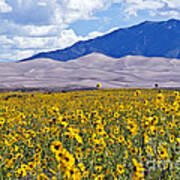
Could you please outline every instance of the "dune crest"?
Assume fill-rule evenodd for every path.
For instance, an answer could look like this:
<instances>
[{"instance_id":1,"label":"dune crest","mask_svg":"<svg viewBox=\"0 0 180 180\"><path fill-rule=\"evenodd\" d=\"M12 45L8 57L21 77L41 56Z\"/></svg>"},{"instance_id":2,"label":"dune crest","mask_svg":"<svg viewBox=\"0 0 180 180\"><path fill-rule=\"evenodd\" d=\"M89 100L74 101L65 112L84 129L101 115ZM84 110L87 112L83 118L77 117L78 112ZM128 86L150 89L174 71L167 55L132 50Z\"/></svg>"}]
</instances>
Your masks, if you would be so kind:
<instances>
[{"instance_id":1,"label":"dune crest","mask_svg":"<svg viewBox=\"0 0 180 180\"><path fill-rule=\"evenodd\" d=\"M154 84L158 84L162 87L180 87L180 60L176 59L156 58L151 58L140 56L127 56L120 58L112 58L99 53L93 53L83 57L65 62L56 61L51 59L41 58L36 59L22 62L14 63L0 63L0 88L9 87L7 88L22 87L30 88L35 87L37 88L42 87L69 87L73 86L86 87L95 87L97 83L101 83L105 88L134 87L140 87L149 88L154 87Z\"/></svg>"}]
</instances>

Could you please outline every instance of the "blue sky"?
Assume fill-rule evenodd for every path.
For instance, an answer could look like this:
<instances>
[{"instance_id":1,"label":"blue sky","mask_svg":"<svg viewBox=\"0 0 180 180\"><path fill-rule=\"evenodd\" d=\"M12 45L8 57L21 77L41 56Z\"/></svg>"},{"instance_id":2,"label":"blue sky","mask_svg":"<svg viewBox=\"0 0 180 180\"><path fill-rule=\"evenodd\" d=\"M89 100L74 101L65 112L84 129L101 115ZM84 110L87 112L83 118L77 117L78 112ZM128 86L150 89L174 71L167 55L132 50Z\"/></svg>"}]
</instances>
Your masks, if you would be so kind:
<instances>
[{"instance_id":1,"label":"blue sky","mask_svg":"<svg viewBox=\"0 0 180 180\"><path fill-rule=\"evenodd\" d=\"M65 48L80 40L85 40L99 36L112 31L118 28L122 28L134 25L147 20L155 21L166 20L171 18L180 19L180 0L0 0L0 61L14 61L31 56L32 55L39 52Z\"/></svg>"}]
</instances>

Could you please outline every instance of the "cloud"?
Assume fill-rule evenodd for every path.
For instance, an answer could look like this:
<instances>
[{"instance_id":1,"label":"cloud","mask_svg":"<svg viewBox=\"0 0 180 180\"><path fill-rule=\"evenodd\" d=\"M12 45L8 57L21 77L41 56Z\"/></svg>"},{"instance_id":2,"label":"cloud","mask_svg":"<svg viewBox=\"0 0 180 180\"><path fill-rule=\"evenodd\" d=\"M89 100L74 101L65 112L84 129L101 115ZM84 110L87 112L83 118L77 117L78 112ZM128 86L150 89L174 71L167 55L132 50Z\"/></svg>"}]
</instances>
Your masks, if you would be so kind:
<instances>
[{"instance_id":1,"label":"cloud","mask_svg":"<svg viewBox=\"0 0 180 180\"><path fill-rule=\"evenodd\" d=\"M6 0L0 0L0 13L6 13L12 11L12 7L8 5L5 1Z\"/></svg>"},{"instance_id":2,"label":"cloud","mask_svg":"<svg viewBox=\"0 0 180 180\"><path fill-rule=\"evenodd\" d=\"M142 0L127 0L126 8L125 12L129 13L128 14L128 15L132 15L137 16L137 12L140 10L153 10L151 9L156 10L162 8L165 6L165 3L159 1L149 0L144 1Z\"/></svg>"},{"instance_id":3,"label":"cloud","mask_svg":"<svg viewBox=\"0 0 180 180\"><path fill-rule=\"evenodd\" d=\"M0 17L16 24L23 25L35 25L39 26L44 25L50 25L51 23L51 17L54 12L55 7L56 9L56 4L50 1L49 4L47 0L37 2L39 1L35 0L25 0L27 1L21 0L6 0L7 4L12 7L12 10L0 16ZM43 1L47 5L43 4L46 6L42 6Z\"/></svg>"},{"instance_id":4,"label":"cloud","mask_svg":"<svg viewBox=\"0 0 180 180\"><path fill-rule=\"evenodd\" d=\"M180 5L180 1L178 0L126 0L123 2L125 9L125 13L127 13L127 16L138 16L138 13L141 11L145 11L149 12L149 14L153 16L158 15L160 15L166 17L172 17L172 13L173 11L173 18L175 14L179 19L180 15L180 9L179 11ZM171 12L170 14L167 13L168 11Z\"/></svg>"},{"instance_id":5,"label":"cloud","mask_svg":"<svg viewBox=\"0 0 180 180\"><path fill-rule=\"evenodd\" d=\"M160 11L156 13L161 16L165 16L173 18L175 18L179 17L180 19L180 15L177 11L171 10L167 10L169 11Z\"/></svg>"},{"instance_id":6,"label":"cloud","mask_svg":"<svg viewBox=\"0 0 180 180\"><path fill-rule=\"evenodd\" d=\"M94 12L101 10L101 11L106 9L110 6L111 2L112 1L106 0L93 0L95 1L89 0L84 1L80 0L62 0L62 2L61 4L65 14L64 18L66 23L71 23L77 20L82 19L89 19L93 17Z\"/></svg>"},{"instance_id":7,"label":"cloud","mask_svg":"<svg viewBox=\"0 0 180 180\"><path fill-rule=\"evenodd\" d=\"M166 3L169 8L175 8L176 9L180 7L180 1L178 0L161 0Z\"/></svg>"},{"instance_id":8,"label":"cloud","mask_svg":"<svg viewBox=\"0 0 180 180\"><path fill-rule=\"evenodd\" d=\"M5 50L6 51L1 51L0 57L1 59L0 61L9 62L13 62L17 60L23 59L31 56L36 53L38 53L37 49L36 51L32 50L23 50L11 49L11 51Z\"/></svg>"}]
</instances>

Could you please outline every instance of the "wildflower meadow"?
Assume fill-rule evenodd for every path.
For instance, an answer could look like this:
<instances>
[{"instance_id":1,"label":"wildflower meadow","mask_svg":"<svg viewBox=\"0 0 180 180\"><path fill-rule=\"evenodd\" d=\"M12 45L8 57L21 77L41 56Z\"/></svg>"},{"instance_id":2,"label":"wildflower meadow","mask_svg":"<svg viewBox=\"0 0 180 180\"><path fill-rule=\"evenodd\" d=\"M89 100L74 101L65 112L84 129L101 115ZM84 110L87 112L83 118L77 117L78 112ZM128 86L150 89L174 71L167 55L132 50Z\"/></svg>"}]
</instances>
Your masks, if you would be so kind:
<instances>
[{"instance_id":1,"label":"wildflower meadow","mask_svg":"<svg viewBox=\"0 0 180 180\"><path fill-rule=\"evenodd\" d=\"M14 92L6 92L0 93L0 179L5 180L14 180L18 179L29 180L84 180L88 179L103 180L147 180L179 180L180 174L180 140L179 133L180 111L180 98L179 91L160 89L97 89L99 90L80 91L76 91L61 93L52 93L34 92L30 93Z\"/></svg>"}]
</instances>

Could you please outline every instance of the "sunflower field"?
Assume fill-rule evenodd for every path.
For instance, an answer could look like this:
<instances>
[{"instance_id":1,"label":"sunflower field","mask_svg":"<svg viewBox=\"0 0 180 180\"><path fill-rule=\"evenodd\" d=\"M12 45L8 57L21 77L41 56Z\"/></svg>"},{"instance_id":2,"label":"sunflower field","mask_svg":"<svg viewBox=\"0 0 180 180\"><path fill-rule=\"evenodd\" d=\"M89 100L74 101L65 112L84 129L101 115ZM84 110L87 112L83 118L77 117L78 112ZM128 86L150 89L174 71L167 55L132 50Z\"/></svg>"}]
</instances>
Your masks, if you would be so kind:
<instances>
[{"instance_id":1,"label":"sunflower field","mask_svg":"<svg viewBox=\"0 0 180 180\"><path fill-rule=\"evenodd\" d=\"M179 180L180 174L180 140L179 133L180 111L180 96L178 91L171 90L149 89L98 89L100 90L78 91L62 93L51 93L35 92L31 93L11 92L6 92L0 93L0 179L5 180L14 180L18 179L31 180L78 180L89 179L102 180L100 179L115 180Z\"/></svg>"}]
</instances>

